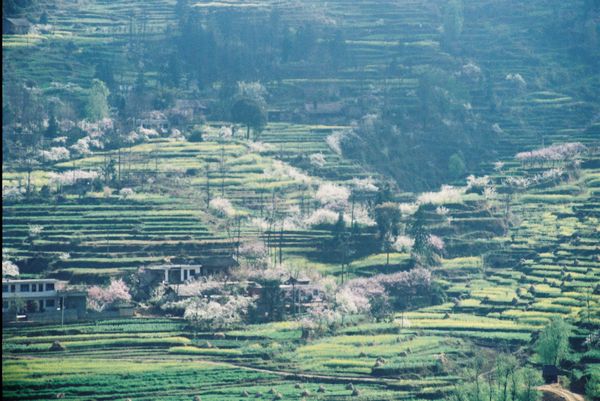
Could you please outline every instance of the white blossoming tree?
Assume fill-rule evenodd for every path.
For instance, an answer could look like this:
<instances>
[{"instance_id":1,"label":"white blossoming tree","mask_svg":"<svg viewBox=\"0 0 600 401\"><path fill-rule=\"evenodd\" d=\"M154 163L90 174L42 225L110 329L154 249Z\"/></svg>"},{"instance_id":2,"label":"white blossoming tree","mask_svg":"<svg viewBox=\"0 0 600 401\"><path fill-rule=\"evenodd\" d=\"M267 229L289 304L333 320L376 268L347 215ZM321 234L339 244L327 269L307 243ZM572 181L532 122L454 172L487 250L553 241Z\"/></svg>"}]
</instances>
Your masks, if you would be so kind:
<instances>
[{"instance_id":1,"label":"white blossoming tree","mask_svg":"<svg viewBox=\"0 0 600 401\"><path fill-rule=\"evenodd\" d=\"M88 308L95 311L102 311L111 308L119 303L131 301L131 297L130 290L126 283L121 279L111 280L110 284L107 287L93 286L88 289Z\"/></svg>"},{"instance_id":2,"label":"white blossoming tree","mask_svg":"<svg viewBox=\"0 0 600 401\"><path fill-rule=\"evenodd\" d=\"M209 208L216 216L221 217L229 218L235 216L236 212L233 206L229 200L224 198L213 198L209 203Z\"/></svg>"},{"instance_id":3,"label":"white blossoming tree","mask_svg":"<svg viewBox=\"0 0 600 401\"><path fill-rule=\"evenodd\" d=\"M316 193L315 197L323 206L332 210L343 210L347 206L350 195L350 191L348 188L338 185L330 183L322 183L319 187Z\"/></svg>"},{"instance_id":4,"label":"white blossoming tree","mask_svg":"<svg viewBox=\"0 0 600 401\"><path fill-rule=\"evenodd\" d=\"M2 277L15 277L19 275L19 269L17 265L11 261L6 260L2 262Z\"/></svg>"},{"instance_id":5,"label":"white blossoming tree","mask_svg":"<svg viewBox=\"0 0 600 401\"><path fill-rule=\"evenodd\" d=\"M184 313L184 318L189 321L194 328L202 330L219 330L234 327L242 323L247 315L250 308L255 298L238 295L234 295L219 299L199 297L194 298L187 306Z\"/></svg>"}]
</instances>

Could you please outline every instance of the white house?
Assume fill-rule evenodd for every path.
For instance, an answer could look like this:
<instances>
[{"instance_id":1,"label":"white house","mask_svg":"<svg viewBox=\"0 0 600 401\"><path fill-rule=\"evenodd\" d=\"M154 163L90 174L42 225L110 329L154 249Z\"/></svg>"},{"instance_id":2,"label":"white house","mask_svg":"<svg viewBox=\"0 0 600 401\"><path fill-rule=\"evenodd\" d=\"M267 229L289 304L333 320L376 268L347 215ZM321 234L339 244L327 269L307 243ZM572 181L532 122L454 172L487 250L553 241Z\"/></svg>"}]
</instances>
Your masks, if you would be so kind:
<instances>
[{"instance_id":1,"label":"white house","mask_svg":"<svg viewBox=\"0 0 600 401\"><path fill-rule=\"evenodd\" d=\"M72 309L85 312L87 296L87 292L67 289L67 282L61 281L54 279L2 279L2 308L3 314L11 312L18 313L46 313L55 312L62 309Z\"/></svg>"}]
</instances>

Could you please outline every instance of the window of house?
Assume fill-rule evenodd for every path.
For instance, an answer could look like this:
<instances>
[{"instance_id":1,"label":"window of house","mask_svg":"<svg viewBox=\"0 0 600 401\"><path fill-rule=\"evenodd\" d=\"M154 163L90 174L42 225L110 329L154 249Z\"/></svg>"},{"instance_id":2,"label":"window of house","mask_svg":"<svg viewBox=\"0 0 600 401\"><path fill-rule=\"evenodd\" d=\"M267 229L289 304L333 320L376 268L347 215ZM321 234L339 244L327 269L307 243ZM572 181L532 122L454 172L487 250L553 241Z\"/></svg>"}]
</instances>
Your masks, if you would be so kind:
<instances>
[{"instance_id":1,"label":"window of house","mask_svg":"<svg viewBox=\"0 0 600 401\"><path fill-rule=\"evenodd\" d=\"M54 283L47 283L46 286L46 291L54 291Z\"/></svg>"},{"instance_id":2,"label":"window of house","mask_svg":"<svg viewBox=\"0 0 600 401\"><path fill-rule=\"evenodd\" d=\"M39 292L43 292L44 290L44 285L40 283L38 286L38 290Z\"/></svg>"},{"instance_id":3,"label":"window of house","mask_svg":"<svg viewBox=\"0 0 600 401\"><path fill-rule=\"evenodd\" d=\"M2 288L2 292L5 293L9 292L9 287L10 286L6 285L3 284Z\"/></svg>"},{"instance_id":4,"label":"window of house","mask_svg":"<svg viewBox=\"0 0 600 401\"><path fill-rule=\"evenodd\" d=\"M9 302L5 300L3 300L3 309L7 309L9 306Z\"/></svg>"},{"instance_id":5,"label":"window of house","mask_svg":"<svg viewBox=\"0 0 600 401\"><path fill-rule=\"evenodd\" d=\"M12 293L16 292L16 285L14 284L13 283L10 287L10 292Z\"/></svg>"},{"instance_id":6,"label":"window of house","mask_svg":"<svg viewBox=\"0 0 600 401\"><path fill-rule=\"evenodd\" d=\"M37 290L38 286L36 284L32 284L31 287L31 291L33 292L37 292Z\"/></svg>"},{"instance_id":7,"label":"window of house","mask_svg":"<svg viewBox=\"0 0 600 401\"><path fill-rule=\"evenodd\" d=\"M190 276L194 276L196 272L194 270L190 270L189 273Z\"/></svg>"},{"instance_id":8,"label":"window of house","mask_svg":"<svg viewBox=\"0 0 600 401\"><path fill-rule=\"evenodd\" d=\"M51 308L55 307L55 300L53 299L47 299L46 302L46 306L47 308Z\"/></svg>"},{"instance_id":9,"label":"window of house","mask_svg":"<svg viewBox=\"0 0 600 401\"><path fill-rule=\"evenodd\" d=\"M30 290L30 285L28 284L21 284L20 287L20 291L23 292L29 292Z\"/></svg>"}]
</instances>

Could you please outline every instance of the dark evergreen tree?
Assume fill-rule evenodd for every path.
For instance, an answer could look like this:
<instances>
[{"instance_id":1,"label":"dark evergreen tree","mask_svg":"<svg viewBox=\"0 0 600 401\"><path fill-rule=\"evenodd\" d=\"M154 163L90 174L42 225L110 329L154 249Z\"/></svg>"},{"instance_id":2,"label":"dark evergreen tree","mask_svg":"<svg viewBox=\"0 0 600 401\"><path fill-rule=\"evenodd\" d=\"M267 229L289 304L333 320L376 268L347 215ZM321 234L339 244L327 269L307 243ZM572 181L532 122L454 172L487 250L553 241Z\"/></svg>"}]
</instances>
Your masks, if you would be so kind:
<instances>
[{"instance_id":1,"label":"dark evergreen tree","mask_svg":"<svg viewBox=\"0 0 600 401\"><path fill-rule=\"evenodd\" d=\"M246 138L250 139L250 128L256 133L261 131L267 123L267 117L266 112L257 101L250 99L240 99L233 104L231 111L232 121L243 124L247 126Z\"/></svg>"}]
</instances>

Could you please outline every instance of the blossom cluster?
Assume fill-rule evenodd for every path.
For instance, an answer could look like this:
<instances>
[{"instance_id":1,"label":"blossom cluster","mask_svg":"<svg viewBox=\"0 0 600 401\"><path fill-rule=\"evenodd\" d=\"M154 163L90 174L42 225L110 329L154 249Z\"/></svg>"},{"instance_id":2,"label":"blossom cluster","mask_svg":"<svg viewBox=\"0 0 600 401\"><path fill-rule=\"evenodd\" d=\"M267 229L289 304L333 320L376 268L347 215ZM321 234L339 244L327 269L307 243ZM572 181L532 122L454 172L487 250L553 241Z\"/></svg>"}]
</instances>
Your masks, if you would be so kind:
<instances>
[{"instance_id":1,"label":"blossom cluster","mask_svg":"<svg viewBox=\"0 0 600 401\"><path fill-rule=\"evenodd\" d=\"M580 142L571 142L569 143L558 144L536 150L517 153L515 156L516 159L525 162L548 162L563 161L574 157L586 151L586 147Z\"/></svg>"},{"instance_id":2,"label":"blossom cluster","mask_svg":"<svg viewBox=\"0 0 600 401\"><path fill-rule=\"evenodd\" d=\"M425 192L420 195L417 200L417 204L430 204L437 205L450 204L461 203L462 199L463 190L462 189L447 185L443 185L439 192Z\"/></svg>"},{"instance_id":3,"label":"blossom cluster","mask_svg":"<svg viewBox=\"0 0 600 401\"><path fill-rule=\"evenodd\" d=\"M236 212L233 206L229 200L221 197L212 199L209 203L209 209L219 217L233 217Z\"/></svg>"},{"instance_id":4,"label":"blossom cluster","mask_svg":"<svg viewBox=\"0 0 600 401\"><path fill-rule=\"evenodd\" d=\"M134 193L133 189L129 188L125 187L127 188L123 188L119 191L119 195L124 199L130 198L130 197L134 195Z\"/></svg>"},{"instance_id":5,"label":"blossom cluster","mask_svg":"<svg viewBox=\"0 0 600 401\"><path fill-rule=\"evenodd\" d=\"M336 210L342 209L348 204L348 200L350 196L350 190L347 188L339 185L328 183L322 183L319 187L314 197L324 206L331 209Z\"/></svg>"},{"instance_id":6,"label":"blossom cluster","mask_svg":"<svg viewBox=\"0 0 600 401\"><path fill-rule=\"evenodd\" d=\"M209 298L195 298L186 306L184 314L184 318L200 328L221 329L232 327L242 322L254 300L254 298L239 295L236 295L217 300Z\"/></svg>"},{"instance_id":7,"label":"blossom cluster","mask_svg":"<svg viewBox=\"0 0 600 401\"><path fill-rule=\"evenodd\" d=\"M67 148L63 147L53 147L48 150L41 150L40 155L43 160L53 162L59 161L66 160L70 158L70 152Z\"/></svg>"},{"instance_id":8,"label":"blossom cluster","mask_svg":"<svg viewBox=\"0 0 600 401\"><path fill-rule=\"evenodd\" d=\"M19 270L18 266L11 261L3 261L2 264L2 277L14 277L19 275Z\"/></svg>"},{"instance_id":9,"label":"blossom cluster","mask_svg":"<svg viewBox=\"0 0 600 401\"><path fill-rule=\"evenodd\" d=\"M341 145L343 138L346 134L344 131L337 131L326 137L326 142L330 149L335 153L339 155L342 155L342 145Z\"/></svg>"},{"instance_id":10,"label":"blossom cluster","mask_svg":"<svg viewBox=\"0 0 600 401\"><path fill-rule=\"evenodd\" d=\"M68 186L73 185L82 180L93 180L99 177L99 172L92 170L89 171L85 170L70 170L65 172L57 173L50 173L50 183L59 185L64 186Z\"/></svg>"},{"instance_id":11,"label":"blossom cluster","mask_svg":"<svg viewBox=\"0 0 600 401\"><path fill-rule=\"evenodd\" d=\"M97 311L102 311L120 302L127 302L131 300L131 297L129 288L121 278L117 280L111 280L110 284L107 287L93 286L88 289L88 308Z\"/></svg>"},{"instance_id":12,"label":"blossom cluster","mask_svg":"<svg viewBox=\"0 0 600 401\"><path fill-rule=\"evenodd\" d=\"M533 185L548 181L556 180L562 177L565 173L564 169L560 168L553 168L534 175L530 177L522 177L510 176L506 178L505 183L511 187L520 188L527 188Z\"/></svg>"}]
</instances>

